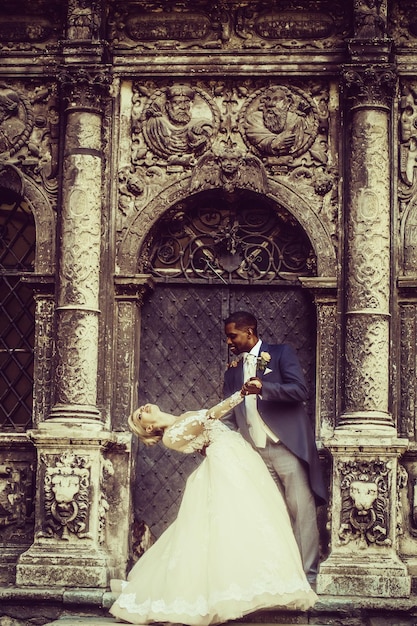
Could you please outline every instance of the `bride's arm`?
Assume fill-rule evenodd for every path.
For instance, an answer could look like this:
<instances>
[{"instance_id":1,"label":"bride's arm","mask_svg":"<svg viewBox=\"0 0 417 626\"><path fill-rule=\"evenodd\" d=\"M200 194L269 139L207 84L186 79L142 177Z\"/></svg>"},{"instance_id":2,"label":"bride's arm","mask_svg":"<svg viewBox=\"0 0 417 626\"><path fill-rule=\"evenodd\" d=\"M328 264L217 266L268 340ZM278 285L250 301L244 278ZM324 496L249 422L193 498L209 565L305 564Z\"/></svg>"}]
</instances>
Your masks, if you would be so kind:
<instances>
[{"instance_id":1,"label":"bride's arm","mask_svg":"<svg viewBox=\"0 0 417 626\"><path fill-rule=\"evenodd\" d=\"M220 419L222 418L232 411L232 409L243 401L243 397L241 391L237 391L231 396L223 400L207 411L207 417L213 419Z\"/></svg>"},{"instance_id":2,"label":"bride's arm","mask_svg":"<svg viewBox=\"0 0 417 626\"><path fill-rule=\"evenodd\" d=\"M192 451L190 445L194 438L203 432L205 422L209 419L220 419L229 413L232 409L243 401L243 396L241 391L237 391L231 396L222 401L206 411L194 412L190 412L183 414L179 420L165 431L162 440L163 444L167 447L179 451Z\"/></svg>"}]
</instances>

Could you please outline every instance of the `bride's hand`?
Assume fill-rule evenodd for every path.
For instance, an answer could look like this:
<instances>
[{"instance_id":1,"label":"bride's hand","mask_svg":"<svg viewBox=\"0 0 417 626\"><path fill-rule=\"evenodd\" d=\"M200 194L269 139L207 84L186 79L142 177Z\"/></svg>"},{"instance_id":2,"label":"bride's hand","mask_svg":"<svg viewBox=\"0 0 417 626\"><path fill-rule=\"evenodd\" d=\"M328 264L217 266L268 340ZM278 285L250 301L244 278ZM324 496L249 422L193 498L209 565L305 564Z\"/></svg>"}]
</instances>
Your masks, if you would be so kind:
<instances>
[{"instance_id":1,"label":"bride's hand","mask_svg":"<svg viewBox=\"0 0 417 626\"><path fill-rule=\"evenodd\" d=\"M260 394L262 389L262 383L259 377L253 377L246 381L242 387L241 391L241 395L244 396L254 394Z\"/></svg>"}]
</instances>

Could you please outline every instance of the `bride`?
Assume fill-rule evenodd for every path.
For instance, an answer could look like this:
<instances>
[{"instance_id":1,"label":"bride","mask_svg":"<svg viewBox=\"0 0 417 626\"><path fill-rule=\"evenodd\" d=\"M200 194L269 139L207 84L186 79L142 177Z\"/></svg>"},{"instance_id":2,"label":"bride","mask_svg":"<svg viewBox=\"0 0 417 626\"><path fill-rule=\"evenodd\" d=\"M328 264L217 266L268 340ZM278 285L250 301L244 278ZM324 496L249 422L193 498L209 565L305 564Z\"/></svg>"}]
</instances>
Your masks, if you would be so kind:
<instances>
[{"instance_id":1,"label":"bride","mask_svg":"<svg viewBox=\"0 0 417 626\"><path fill-rule=\"evenodd\" d=\"M130 572L126 581L112 581L112 588L121 592L109 611L113 616L133 624L147 624L155 622L168 622L194 626L206 626L236 619L258 610L278 608L306 610L313 606L317 598L306 579L284 501L263 461L239 433L231 430L220 421L248 392L245 387L209 410L191 411L178 416L163 412L157 405L147 404L137 409L129 418L130 428L148 446L161 441L168 448L185 453L205 451L205 459L188 478L177 518L139 560Z\"/></svg>"}]
</instances>

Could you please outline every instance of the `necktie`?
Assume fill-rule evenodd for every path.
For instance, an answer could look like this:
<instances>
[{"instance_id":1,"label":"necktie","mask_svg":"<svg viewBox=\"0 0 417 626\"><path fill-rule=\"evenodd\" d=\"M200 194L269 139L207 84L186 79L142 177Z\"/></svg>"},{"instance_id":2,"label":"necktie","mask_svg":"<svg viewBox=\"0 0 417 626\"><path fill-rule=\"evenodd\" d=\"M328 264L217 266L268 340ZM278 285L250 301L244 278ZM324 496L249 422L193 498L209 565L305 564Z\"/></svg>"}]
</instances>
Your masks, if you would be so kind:
<instances>
[{"instance_id":1,"label":"necktie","mask_svg":"<svg viewBox=\"0 0 417 626\"><path fill-rule=\"evenodd\" d=\"M257 408L257 399L256 394L245 396L246 419L249 427L249 432L252 439L256 446L264 448L266 444L266 433L262 426L262 421ZM247 354L244 358L243 368L244 380L245 381L256 375L256 356L252 354Z\"/></svg>"}]
</instances>

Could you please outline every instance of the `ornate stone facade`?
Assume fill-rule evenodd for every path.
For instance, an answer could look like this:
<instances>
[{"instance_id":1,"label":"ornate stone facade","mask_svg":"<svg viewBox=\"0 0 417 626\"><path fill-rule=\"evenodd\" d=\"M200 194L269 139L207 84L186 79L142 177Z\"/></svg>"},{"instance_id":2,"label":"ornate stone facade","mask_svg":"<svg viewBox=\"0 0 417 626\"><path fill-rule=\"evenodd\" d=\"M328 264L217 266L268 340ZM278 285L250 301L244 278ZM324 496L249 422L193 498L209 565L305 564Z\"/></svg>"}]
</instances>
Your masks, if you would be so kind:
<instances>
[{"instance_id":1,"label":"ornate stone facade","mask_svg":"<svg viewBox=\"0 0 417 626\"><path fill-rule=\"evenodd\" d=\"M268 325L270 293L295 288L311 301L314 313L313 419L329 484L329 504L322 527L322 559L318 582L319 594L406 599L417 576L417 393L416 389L417 251L417 24L412 0L249 0L171 0L21 0L3 0L0 10L0 126L1 250L17 258L9 217L18 209L32 218L37 239L31 262L0 256L1 277L9 286L15 274L34 294L33 372L18 364L13 372L30 378L32 401L27 422L15 421L5 400L0 428L0 584L36 587L86 587L107 590L110 577L123 576L137 545L144 545L150 532L145 520L135 520L135 498L129 484L138 478L136 450L127 431L126 417L144 391L159 392L158 380L142 381L142 338L151 336L156 352L169 379L168 320L180 317L184 331L182 372L189 377L187 350L210 347L221 376L221 319L228 302L253 303L252 294L261 289L260 311ZM204 301L210 332L196 344L185 335L201 332L193 305ZM179 303L174 288L180 284L199 296ZM164 401L183 402L186 387L180 384ZM24 405L21 387L5 377L5 384ZM207 377L195 402L211 398ZM151 300L153 312L145 318L144 305ZM144 529L144 537L134 537L133 527ZM161 492L149 486L149 500Z\"/></svg>"}]
</instances>

